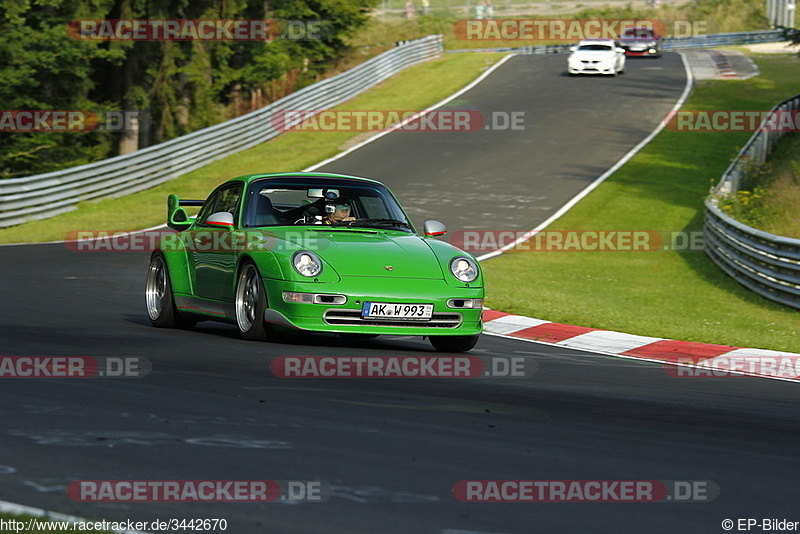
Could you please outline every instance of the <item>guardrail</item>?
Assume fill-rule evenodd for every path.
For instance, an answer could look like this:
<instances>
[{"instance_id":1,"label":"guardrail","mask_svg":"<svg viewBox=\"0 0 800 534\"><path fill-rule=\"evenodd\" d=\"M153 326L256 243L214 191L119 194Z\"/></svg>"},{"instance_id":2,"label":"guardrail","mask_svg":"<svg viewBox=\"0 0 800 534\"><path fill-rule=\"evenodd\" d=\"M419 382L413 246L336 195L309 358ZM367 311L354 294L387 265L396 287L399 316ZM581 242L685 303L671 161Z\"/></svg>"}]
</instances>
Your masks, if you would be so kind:
<instances>
[{"instance_id":1,"label":"guardrail","mask_svg":"<svg viewBox=\"0 0 800 534\"><path fill-rule=\"evenodd\" d=\"M281 110L323 110L342 103L412 65L441 55L443 48L442 35L435 35L402 44L348 71L313 84L265 107L234 119L128 154L64 170L20 178L0 180L0 227L8 227L32 220L48 218L75 209L79 202L110 197L119 197L150 188L218 160L271 139L281 133L270 120Z\"/></svg>"},{"instance_id":2,"label":"guardrail","mask_svg":"<svg viewBox=\"0 0 800 534\"><path fill-rule=\"evenodd\" d=\"M800 308L800 240L773 235L750 227L735 220L723 213L718 205L720 198L737 192L743 175L749 165L764 163L778 141L787 132L766 130L763 122L761 128L750 139L726 171L721 180L707 200L704 227L705 250L713 262L742 285L764 297L795 308ZM800 94L777 105L772 112L797 112L800 108Z\"/></svg>"},{"instance_id":3,"label":"guardrail","mask_svg":"<svg viewBox=\"0 0 800 534\"><path fill-rule=\"evenodd\" d=\"M684 38L672 38L664 39L662 43L662 50L668 50L694 48L703 48L772 42L778 42L786 40L783 31L779 29L775 30L717 34Z\"/></svg>"},{"instance_id":4,"label":"guardrail","mask_svg":"<svg viewBox=\"0 0 800 534\"><path fill-rule=\"evenodd\" d=\"M667 38L662 41L662 50L670 50L693 48L705 48L769 42L779 42L786 39L782 30L743 32L720 34L682 38ZM464 49L449 51L453 53L466 52L515 52L521 54L532 54L536 55L568 53L570 47L576 43L545 45L472 49Z\"/></svg>"}]
</instances>

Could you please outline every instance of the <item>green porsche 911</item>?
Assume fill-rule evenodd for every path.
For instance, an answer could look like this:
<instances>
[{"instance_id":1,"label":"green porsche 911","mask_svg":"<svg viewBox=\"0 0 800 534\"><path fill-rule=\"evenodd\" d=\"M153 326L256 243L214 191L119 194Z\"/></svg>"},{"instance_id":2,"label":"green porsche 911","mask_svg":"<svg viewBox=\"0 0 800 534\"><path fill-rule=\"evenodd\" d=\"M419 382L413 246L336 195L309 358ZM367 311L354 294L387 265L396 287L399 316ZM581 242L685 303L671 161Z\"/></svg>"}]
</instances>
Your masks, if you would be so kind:
<instances>
[{"instance_id":1,"label":"green porsche 911","mask_svg":"<svg viewBox=\"0 0 800 534\"><path fill-rule=\"evenodd\" d=\"M146 282L147 311L153 326L190 328L203 319L235 323L244 339L265 340L276 329L370 335L382 334L428 336L435 350L450 352L470 351L482 331L481 315L485 288L479 264L472 256L436 238L447 231L439 221L427 221L420 236L388 188L375 180L341 175L313 173L251 174L233 179L219 186L205 201L179 200L175 194L168 197L168 225L177 232L164 237L152 255ZM194 219L188 216L183 206L202 206Z\"/></svg>"}]
</instances>

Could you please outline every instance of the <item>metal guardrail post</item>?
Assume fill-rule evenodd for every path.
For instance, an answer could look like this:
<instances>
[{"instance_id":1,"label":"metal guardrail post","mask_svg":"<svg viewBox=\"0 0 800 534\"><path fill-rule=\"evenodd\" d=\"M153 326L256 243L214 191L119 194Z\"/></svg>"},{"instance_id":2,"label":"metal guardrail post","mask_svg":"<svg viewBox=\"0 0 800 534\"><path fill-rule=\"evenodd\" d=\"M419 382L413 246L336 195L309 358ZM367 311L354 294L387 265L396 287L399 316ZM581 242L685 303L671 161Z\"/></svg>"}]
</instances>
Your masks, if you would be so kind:
<instances>
[{"instance_id":1,"label":"metal guardrail post","mask_svg":"<svg viewBox=\"0 0 800 534\"><path fill-rule=\"evenodd\" d=\"M719 197L737 192L743 167L755 160L762 164L785 132L765 130L763 124L751 138L722 177L714 192L705 200L706 210L704 228L705 251L716 265L742 285L766 298L794 308L800 308L800 240L774 235L752 228L737 221L722 212L718 205ZM775 106L771 112L797 112L800 94Z\"/></svg>"}]
</instances>

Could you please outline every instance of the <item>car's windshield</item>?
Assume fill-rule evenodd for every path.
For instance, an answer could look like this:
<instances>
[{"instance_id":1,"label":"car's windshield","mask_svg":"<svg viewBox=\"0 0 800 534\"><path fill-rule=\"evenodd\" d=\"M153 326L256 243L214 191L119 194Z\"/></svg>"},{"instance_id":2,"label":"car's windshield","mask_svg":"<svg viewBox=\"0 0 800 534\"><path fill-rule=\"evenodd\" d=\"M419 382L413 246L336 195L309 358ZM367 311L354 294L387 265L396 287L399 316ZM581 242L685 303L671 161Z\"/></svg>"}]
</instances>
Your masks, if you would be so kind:
<instances>
[{"instance_id":1,"label":"car's windshield","mask_svg":"<svg viewBox=\"0 0 800 534\"><path fill-rule=\"evenodd\" d=\"M648 29L641 29L637 30L633 29L634 30L626 30L623 35L623 38L630 39L649 39L653 38L653 32Z\"/></svg>"},{"instance_id":2,"label":"car's windshield","mask_svg":"<svg viewBox=\"0 0 800 534\"><path fill-rule=\"evenodd\" d=\"M600 44L588 44L586 45L581 45L579 48L580 51L610 51L614 49L610 45Z\"/></svg>"},{"instance_id":3,"label":"car's windshield","mask_svg":"<svg viewBox=\"0 0 800 534\"><path fill-rule=\"evenodd\" d=\"M335 181L314 178L294 179L279 178L259 180L250 185L243 227L283 226L288 225L328 225L336 227L360 227L383 228L413 232L413 227L390 192L380 184L364 183L354 181Z\"/></svg>"}]
</instances>

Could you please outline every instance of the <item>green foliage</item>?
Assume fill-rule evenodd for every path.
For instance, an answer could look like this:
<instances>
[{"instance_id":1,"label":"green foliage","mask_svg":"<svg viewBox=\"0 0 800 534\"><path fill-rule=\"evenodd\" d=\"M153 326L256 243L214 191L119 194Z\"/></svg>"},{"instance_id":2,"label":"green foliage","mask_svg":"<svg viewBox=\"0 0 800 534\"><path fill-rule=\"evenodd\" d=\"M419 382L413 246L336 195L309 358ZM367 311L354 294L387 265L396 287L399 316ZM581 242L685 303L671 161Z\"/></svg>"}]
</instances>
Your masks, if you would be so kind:
<instances>
[{"instance_id":1,"label":"green foliage","mask_svg":"<svg viewBox=\"0 0 800 534\"><path fill-rule=\"evenodd\" d=\"M0 6L0 99L5 110L86 110L91 111L126 110L147 112L150 121L140 123L140 146L155 144L220 122L230 115L229 107L233 101L248 100L248 94L288 77L292 82L288 90L313 81L347 50L346 39L368 19L368 9L378 0L191 0L6 0ZM311 20L324 22L323 39L290 40L280 38L270 42L240 41L99 41L73 39L67 32L68 21L84 19L235 19ZM122 134L105 130L80 133L0 132L0 178L28 175L79 165L114 155Z\"/></svg>"},{"instance_id":2,"label":"green foliage","mask_svg":"<svg viewBox=\"0 0 800 534\"><path fill-rule=\"evenodd\" d=\"M772 234L796 239L800 238L800 163L797 158L800 153L800 136L796 133L789 133L778 142L773 153L769 157L769 165L765 170L766 175L760 180L762 197L755 211L760 217L749 225Z\"/></svg>"},{"instance_id":3,"label":"green foliage","mask_svg":"<svg viewBox=\"0 0 800 534\"><path fill-rule=\"evenodd\" d=\"M114 109L113 103L94 100L91 95L95 88L92 64L96 61L114 62L120 58L118 53L103 48L96 43L86 43L73 40L66 33L65 21L71 20L77 13L75 6L68 2L54 1L45 6L24 1L16 0L0 4L0 80L0 101L4 110L84 110L101 111ZM109 132L83 133L22 133L2 132L0 136L0 178L48 171L89 162L106 156L113 142Z\"/></svg>"},{"instance_id":4,"label":"green foliage","mask_svg":"<svg viewBox=\"0 0 800 534\"><path fill-rule=\"evenodd\" d=\"M573 16L577 19L649 19L699 21L705 21L709 23L707 28L713 33L770 29L769 21L766 16L766 4L761 0L697 0L677 6L671 5L665 5L659 8L641 8L629 3L624 6L608 6L601 8L585 8Z\"/></svg>"},{"instance_id":5,"label":"green foliage","mask_svg":"<svg viewBox=\"0 0 800 534\"><path fill-rule=\"evenodd\" d=\"M774 177L774 170L770 164L762 164L755 161L749 161L745 158L741 164L741 172L739 190L734 193L721 197L718 204L721 210L739 222L755 228L761 228L766 221L772 216L772 211L768 196L768 190Z\"/></svg>"}]
</instances>

